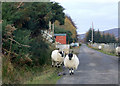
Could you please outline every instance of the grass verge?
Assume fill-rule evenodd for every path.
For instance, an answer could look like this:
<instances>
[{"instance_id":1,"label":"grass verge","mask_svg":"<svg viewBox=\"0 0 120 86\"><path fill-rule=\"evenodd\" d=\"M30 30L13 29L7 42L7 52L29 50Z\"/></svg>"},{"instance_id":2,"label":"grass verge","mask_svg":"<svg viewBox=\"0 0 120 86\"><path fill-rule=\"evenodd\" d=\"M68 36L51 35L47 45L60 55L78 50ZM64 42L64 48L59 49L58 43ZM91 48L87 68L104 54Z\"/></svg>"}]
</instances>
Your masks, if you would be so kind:
<instances>
[{"instance_id":1,"label":"grass verge","mask_svg":"<svg viewBox=\"0 0 120 86\"><path fill-rule=\"evenodd\" d=\"M58 72L61 72L62 70L62 68L58 69L59 68L52 68L50 64L48 64L41 66L36 66L30 67L26 65L22 66L14 66L8 61L4 61L3 66L2 75L3 79L2 77L3 81L1 82L4 84L56 84L57 81L59 81L57 80L61 78L61 76L58 76ZM6 60L5 58L2 60Z\"/></svg>"},{"instance_id":2,"label":"grass verge","mask_svg":"<svg viewBox=\"0 0 120 86\"><path fill-rule=\"evenodd\" d=\"M51 66L46 66L44 70L43 68L43 71L41 71L40 75L33 77L32 79L25 82L23 83L26 84L56 84L56 83L58 80L59 79L62 77L60 75L59 77L57 73L61 71L61 69L55 68L51 68Z\"/></svg>"}]
</instances>

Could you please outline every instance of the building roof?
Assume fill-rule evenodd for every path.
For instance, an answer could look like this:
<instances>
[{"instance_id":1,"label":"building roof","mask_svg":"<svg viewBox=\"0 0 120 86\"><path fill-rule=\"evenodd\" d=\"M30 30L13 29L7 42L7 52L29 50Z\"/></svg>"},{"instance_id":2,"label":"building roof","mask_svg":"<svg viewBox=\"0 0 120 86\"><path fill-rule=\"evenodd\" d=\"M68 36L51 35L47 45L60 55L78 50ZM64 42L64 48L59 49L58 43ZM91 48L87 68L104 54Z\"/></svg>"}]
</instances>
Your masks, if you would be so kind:
<instances>
[{"instance_id":1,"label":"building roof","mask_svg":"<svg viewBox=\"0 0 120 86\"><path fill-rule=\"evenodd\" d=\"M66 34L54 34L54 36L66 36Z\"/></svg>"}]
</instances>

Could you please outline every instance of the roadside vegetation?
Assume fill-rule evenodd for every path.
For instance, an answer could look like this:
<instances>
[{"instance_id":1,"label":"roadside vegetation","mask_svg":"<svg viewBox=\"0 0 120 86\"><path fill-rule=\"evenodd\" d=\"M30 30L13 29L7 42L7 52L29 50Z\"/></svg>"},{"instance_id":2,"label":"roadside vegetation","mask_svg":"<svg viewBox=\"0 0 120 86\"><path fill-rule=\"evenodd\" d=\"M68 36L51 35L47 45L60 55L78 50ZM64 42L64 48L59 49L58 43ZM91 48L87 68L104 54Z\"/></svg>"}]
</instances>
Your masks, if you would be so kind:
<instances>
[{"instance_id":1,"label":"roadside vegetation","mask_svg":"<svg viewBox=\"0 0 120 86\"><path fill-rule=\"evenodd\" d=\"M42 35L42 31L50 29L49 28L49 21L53 25L57 20L58 24L55 24L55 33L66 33L67 35L67 44L78 41L77 40L76 31L76 27L71 18L69 16L68 18L65 16L63 7L57 3L49 2L50 3L45 3L29 2L31 3L23 2L3 2L2 5L2 21L3 19L2 26L2 43L3 41L2 48L2 58L3 62L2 66L2 74L3 84L51 84L55 84L57 81L61 76L56 75L63 70L62 69L52 68L51 65L51 52L55 49L56 49L54 44L45 39ZM65 27L70 25L70 29L65 29ZM67 22L66 19L66 17L67 18ZM65 24L68 23L70 24Z\"/></svg>"},{"instance_id":2,"label":"roadside vegetation","mask_svg":"<svg viewBox=\"0 0 120 86\"><path fill-rule=\"evenodd\" d=\"M101 50L97 48L93 47L92 46L88 44L87 46L90 48L91 48L100 52L108 55L117 56L115 52L116 51L110 52L108 52L101 49Z\"/></svg>"},{"instance_id":3,"label":"roadside vegetation","mask_svg":"<svg viewBox=\"0 0 120 86\"><path fill-rule=\"evenodd\" d=\"M113 49L108 50L110 49L105 49L101 48L103 49L98 49L99 46L98 45L95 47L91 46L91 43L96 44L94 43L99 44L109 44L107 45L112 44L116 45L115 44L117 45L119 40L112 34L101 32L100 32L98 28L98 31L95 31L93 28L93 40L94 38L93 42L91 42L92 36L92 28L90 28L88 32L87 31L85 38L85 42L89 45L87 46L98 51L102 52L102 53L114 56L116 56L115 50Z\"/></svg>"},{"instance_id":4,"label":"roadside vegetation","mask_svg":"<svg viewBox=\"0 0 120 86\"><path fill-rule=\"evenodd\" d=\"M42 37L41 30L48 30L49 28L49 22L50 20L52 24L57 20L59 21L61 25L64 24L64 17L65 19L64 9L62 6L57 3L49 2L51 3L45 3L29 2L31 3L23 2L3 2L2 5L2 20L3 18L2 27L2 40L3 44L2 46L2 50L3 56L2 54L3 63L2 67L3 65L2 74L3 84L20 84L30 80L34 77L37 76L41 76L41 74L45 74L42 72L46 72L49 71L48 74L51 79L49 79L50 83L55 83L55 82L58 78L56 74L56 69L53 69L50 67L51 63L51 53L55 48L55 47L52 43L48 42L45 38ZM47 76L46 75L44 79L42 83L46 83ZM56 76L55 79L56 80L53 80L53 76ZM55 9L58 8L60 9Z\"/></svg>"},{"instance_id":5,"label":"roadside vegetation","mask_svg":"<svg viewBox=\"0 0 120 86\"><path fill-rule=\"evenodd\" d=\"M54 84L58 81L57 80L61 78L63 76L58 76L58 73L62 71L62 69L61 68L57 69L59 68L51 68L51 66L47 66L49 65L45 66L43 66L45 67L40 69L42 69L40 72L40 70L37 72L35 73L38 74L32 77L30 77L32 78L27 81L27 80L23 83L26 84Z\"/></svg>"}]
</instances>

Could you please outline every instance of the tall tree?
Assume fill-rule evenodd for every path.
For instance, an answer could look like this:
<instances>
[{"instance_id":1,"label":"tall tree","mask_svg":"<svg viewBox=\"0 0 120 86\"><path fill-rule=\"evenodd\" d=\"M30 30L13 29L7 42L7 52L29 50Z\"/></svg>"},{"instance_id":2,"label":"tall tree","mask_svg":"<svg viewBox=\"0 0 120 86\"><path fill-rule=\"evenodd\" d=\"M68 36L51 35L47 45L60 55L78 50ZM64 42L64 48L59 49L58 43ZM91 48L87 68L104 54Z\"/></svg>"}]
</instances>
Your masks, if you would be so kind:
<instances>
[{"instance_id":1,"label":"tall tree","mask_svg":"<svg viewBox=\"0 0 120 86\"><path fill-rule=\"evenodd\" d=\"M101 43L101 34L98 28L98 31L96 33L96 40L97 38L96 43Z\"/></svg>"},{"instance_id":2,"label":"tall tree","mask_svg":"<svg viewBox=\"0 0 120 86\"><path fill-rule=\"evenodd\" d=\"M91 40L92 32L91 27L87 33L86 32L86 36L85 39L86 37L86 42L90 42Z\"/></svg>"},{"instance_id":3,"label":"tall tree","mask_svg":"<svg viewBox=\"0 0 120 86\"><path fill-rule=\"evenodd\" d=\"M103 32L101 40L103 40L100 42L105 43L105 41L106 41L104 32Z\"/></svg>"}]
</instances>

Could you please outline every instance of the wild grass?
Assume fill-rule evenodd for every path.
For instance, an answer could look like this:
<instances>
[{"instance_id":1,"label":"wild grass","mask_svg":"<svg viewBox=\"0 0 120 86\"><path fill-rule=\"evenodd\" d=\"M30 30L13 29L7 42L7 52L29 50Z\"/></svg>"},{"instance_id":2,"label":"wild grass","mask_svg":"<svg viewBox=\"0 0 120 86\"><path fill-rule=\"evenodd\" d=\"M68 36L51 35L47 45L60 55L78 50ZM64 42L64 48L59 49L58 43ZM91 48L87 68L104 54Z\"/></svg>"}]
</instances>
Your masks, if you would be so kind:
<instances>
[{"instance_id":1,"label":"wild grass","mask_svg":"<svg viewBox=\"0 0 120 86\"><path fill-rule=\"evenodd\" d=\"M61 78L61 76L57 76L59 75L57 73L61 71L61 69L51 68L51 66L46 66L46 68L41 71L43 72L39 73L41 74L33 78L32 79L25 82L23 83L26 84L56 84L57 80Z\"/></svg>"},{"instance_id":2,"label":"wild grass","mask_svg":"<svg viewBox=\"0 0 120 86\"><path fill-rule=\"evenodd\" d=\"M2 73L3 80L3 84L55 84L59 78L62 78L56 73L61 72L62 69L54 68L52 68L50 64L48 64L41 66L36 66L30 67L26 65L22 66L15 67L8 61L6 61L3 65L3 72L2 70L3 74Z\"/></svg>"},{"instance_id":3,"label":"wild grass","mask_svg":"<svg viewBox=\"0 0 120 86\"><path fill-rule=\"evenodd\" d=\"M3 84L21 84L25 83L30 84L36 83L43 84L48 83L55 84L58 79L60 78L57 74L58 71L61 71L61 69L57 70L57 68L52 68L51 65L51 60L50 55L47 56L49 56L45 63L46 64L40 65L34 65L30 66L26 64L22 65L22 66L17 64L13 64L8 57L4 55L2 58L3 61L1 62L3 63L2 66L2 74ZM50 46L51 49L54 47ZM46 53L46 55L49 54L51 53Z\"/></svg>"}]
</instances>

